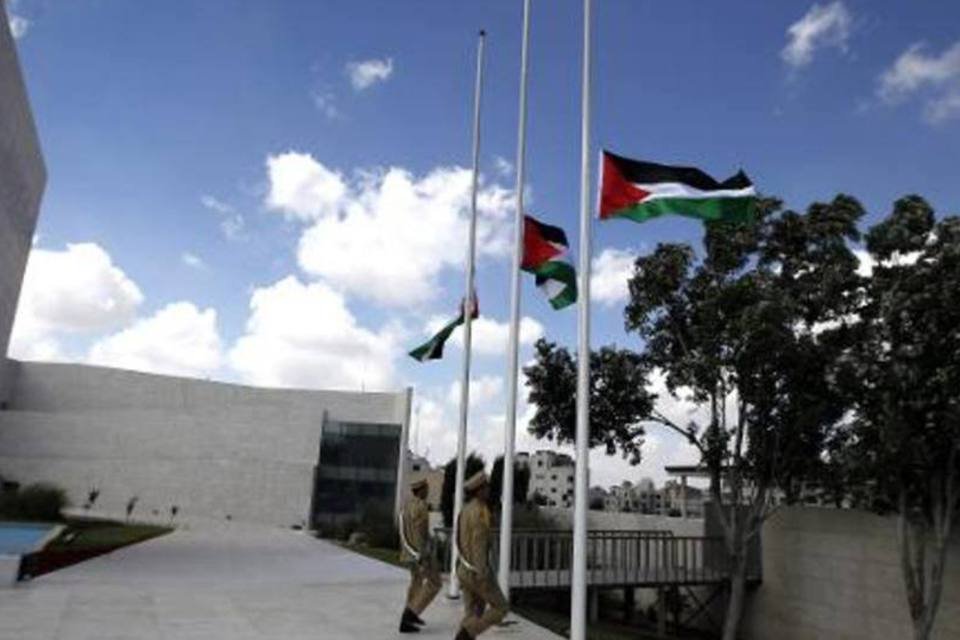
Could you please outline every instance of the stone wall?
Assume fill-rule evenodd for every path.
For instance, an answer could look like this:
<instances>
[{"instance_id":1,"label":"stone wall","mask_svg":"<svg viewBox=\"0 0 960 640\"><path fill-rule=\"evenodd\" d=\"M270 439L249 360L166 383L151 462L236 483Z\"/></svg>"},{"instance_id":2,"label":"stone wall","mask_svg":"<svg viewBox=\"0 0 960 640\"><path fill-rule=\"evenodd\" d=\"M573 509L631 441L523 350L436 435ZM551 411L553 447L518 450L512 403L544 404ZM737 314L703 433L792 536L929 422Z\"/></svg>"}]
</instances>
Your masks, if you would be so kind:
<instances>
[{"instance_id":1,"label":"stone wall","mask_svg":"<svg viewBox=\"0 0 960 640\"><path fill-rule=\"evenodd\" d=\"M763 584L750 596L743 622L743 637L752 640L807 640L817 638L836 640L900 640L913 637L900 570L895 520L857 511L799 507L782 509L767 522L763 531ZM953 538L934 639L960 638L960 535L959 531Z\"/></svg>"},{"instance_id":2,"label":"stone wall","mask_svg":"<svg viewBox=\"0 0 960 640\"><path fill-rule=\"evenodd\" d=\"M80 365L43 363L18 363L10 406L0 413L0 471L21 482L51 481L67 489L74 505L81 506L92 488L101 491L93 510L108 515L123 514L130 498L138 496L135 516L151 520L168 519L172 505L179 507L178 520L229 519L292 526L308 519L324 412L333 420L407 424L408 393L368 393L263 389Z\"/></svg>"},{"instance_id":3,"label":"stone wall","mask_svg":"<svg viewBox=\"0 0 960 640\"><path fill-rule=\"evenodd\" d=\"M691 518L687 519L654 515L622 512L614 512L591 510L588 513L588 526L590 530L638 531L636 530L670 531L679 536L704 536L704 520ZM573 509L541 507L540 512L555 522L559 528L572 528Z\"/></svg>"},{"instance_id":4,"label":"stone wall","mask_svg":"<svg viewBox=\"0 0 960 640\"><path fill-rule=\"evenodd\" d=\"M13 39L7 24L4 3L0 0L0 361L6 355L24 270L31 245L40 203L46 180L46 173ZM0 394L2 394L3 373L0 371Z\"/></svg>"}]
</instances>

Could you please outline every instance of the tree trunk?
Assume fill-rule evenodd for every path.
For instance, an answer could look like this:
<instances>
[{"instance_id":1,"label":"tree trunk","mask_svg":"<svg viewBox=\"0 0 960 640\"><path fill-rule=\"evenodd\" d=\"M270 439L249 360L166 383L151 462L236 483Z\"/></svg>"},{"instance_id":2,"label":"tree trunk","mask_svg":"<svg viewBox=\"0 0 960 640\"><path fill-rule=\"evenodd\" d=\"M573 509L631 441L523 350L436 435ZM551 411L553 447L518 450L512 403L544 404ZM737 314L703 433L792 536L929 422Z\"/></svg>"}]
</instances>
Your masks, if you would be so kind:
<instances>
[{"instance_id":1,"label":"tree trunk","mask_svg":"<svg viewBox=\"0 0 960 640\"><path fill-rule=\"evenodd\" d=\"M723 640L736 640L744 607L746 594L746 574L747 562L746 555L741 548L731 559L731 585L730 596L724 621Z\"/></svg>"},{"instance_id":2,"label":"tree trunk","mask_svg":"<svg viewBox=\"0 0 960 640\"><path fill-rule=\"evenodd\" d=\"M942 514L946 512L945 522L937 518L932 536L928 523L922 520L911 521L906 496L902 494L898 519L898 534L900 545L901 565L915 640L929 640L933 630L942 592L943 580L947 557L947 549L951 527L953 510L942 504L934 504L935 513Z\"/></svg>"}]
</instances>

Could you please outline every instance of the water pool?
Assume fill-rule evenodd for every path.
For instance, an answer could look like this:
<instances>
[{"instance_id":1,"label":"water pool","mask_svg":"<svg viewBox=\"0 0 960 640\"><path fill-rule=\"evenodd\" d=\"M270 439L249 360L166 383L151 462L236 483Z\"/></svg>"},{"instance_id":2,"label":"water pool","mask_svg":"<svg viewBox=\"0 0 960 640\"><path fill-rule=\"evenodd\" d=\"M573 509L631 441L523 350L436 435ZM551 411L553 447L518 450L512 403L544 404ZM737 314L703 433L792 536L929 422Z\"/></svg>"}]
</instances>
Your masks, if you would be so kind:
<instances>
[{"instance_id":1,"label":"water pool","mask_svg":"<svg viewBox=\"0 0 960 640\"><path fill-rule=\"evenodd\" d=\"M10 523L0 522L0 554L19 555L31 552L39 548L43 543L47 541L55 529L55 525L42 524Z\"/></svg>"}]
</instances>

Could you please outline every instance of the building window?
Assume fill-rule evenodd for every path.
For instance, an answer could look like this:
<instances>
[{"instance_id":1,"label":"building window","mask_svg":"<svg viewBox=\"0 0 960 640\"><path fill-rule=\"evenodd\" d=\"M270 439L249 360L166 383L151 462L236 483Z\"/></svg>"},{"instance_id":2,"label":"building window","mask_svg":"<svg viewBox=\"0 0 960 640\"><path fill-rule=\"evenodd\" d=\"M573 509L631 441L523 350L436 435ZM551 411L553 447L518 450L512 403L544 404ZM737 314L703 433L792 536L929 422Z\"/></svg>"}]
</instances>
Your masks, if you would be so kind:
<instances>
[{"instance_id":1,"label":"building window","mask_svg":"<svg viewBox=\"0 0 960 640\"><path fill-rule=\"evenodd\" d=\"M320 450L320 460L316 469L312 510L313 525L328 524L356 517L361 511L373 505L389 509L394 499L401 427L395 424L355 423L328 421L323 426Z\"/></svg>"}]
</instances>

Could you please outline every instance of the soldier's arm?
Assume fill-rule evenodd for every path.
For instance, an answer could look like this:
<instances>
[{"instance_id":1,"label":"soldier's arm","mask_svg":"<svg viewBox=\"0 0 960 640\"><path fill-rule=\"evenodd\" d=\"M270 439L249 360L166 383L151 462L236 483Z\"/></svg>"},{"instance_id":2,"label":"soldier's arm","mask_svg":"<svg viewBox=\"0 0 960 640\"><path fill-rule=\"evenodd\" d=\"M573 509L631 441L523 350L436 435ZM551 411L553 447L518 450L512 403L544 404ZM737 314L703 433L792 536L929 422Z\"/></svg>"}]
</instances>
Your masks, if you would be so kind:
<instances>
[{"instance_id":1,"label":"soldier's arm","mask_svg":"<svg viewBox=\"0 0 960 640\"><path fill-rule=\"evenodd\" d=\"M410 544L413 545L418 552L422 552L426 542L429 524L429 514L424 504L417 504L412 511L410 527L411 537Z\"/></svg>"},{"instance_id":2,"label":"soldier's arm","mask_svg":"<svg viewBox=\"0 0 960 640\"><path fill-rule=\"evenodd\" d=\"M473 533L472 548L474 557L473 564L481 575L485 574L487 570L490 533L489 520L481 514L476 514L480 517L475 518L475 525L473 529Z\"/></svg>"}]
</instances>

